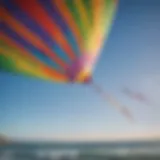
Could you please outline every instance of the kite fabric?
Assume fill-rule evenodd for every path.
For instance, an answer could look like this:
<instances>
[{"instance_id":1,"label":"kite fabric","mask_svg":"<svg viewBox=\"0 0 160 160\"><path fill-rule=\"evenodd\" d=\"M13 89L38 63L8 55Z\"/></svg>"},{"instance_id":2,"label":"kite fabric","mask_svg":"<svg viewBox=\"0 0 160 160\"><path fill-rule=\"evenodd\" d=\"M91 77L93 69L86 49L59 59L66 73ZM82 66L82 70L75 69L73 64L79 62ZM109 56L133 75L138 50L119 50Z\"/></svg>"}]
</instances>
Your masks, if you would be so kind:
<instances>
[{"instance_id":1,"label":"kite fabric","mask_svg":"<svg viewBox=\"0 0 160 160\"><path fill-rule=\"evenodd\" d=\"M104 41L108 36L116 10L117 2L116 0L1 0L0 3L0 47L0 69L7 72L40 78L42 79L59 82L71 82L84 83L90 79L94 66L99 55Z\"/></svg>"},{"instance_id":2,"label":"kite fabric","mask_svg":"<svg viewBox=\"0 0 160 160\"><path fill-rule=\"evenodd\" d=\"M118 0L1 0L0 3L0 71L7 72L16 75L21 75L30 77L34 77L39 79L64 83L70 82L75 83L92 84L92 74L96 63L104 43L107 39L117 10ZM107 99L112 105L116 106L126 115L128 112L118 103L112 98L108 97ZM93 88L97 91L97 87L93 84Z\"/></svg>"}]
</instances>

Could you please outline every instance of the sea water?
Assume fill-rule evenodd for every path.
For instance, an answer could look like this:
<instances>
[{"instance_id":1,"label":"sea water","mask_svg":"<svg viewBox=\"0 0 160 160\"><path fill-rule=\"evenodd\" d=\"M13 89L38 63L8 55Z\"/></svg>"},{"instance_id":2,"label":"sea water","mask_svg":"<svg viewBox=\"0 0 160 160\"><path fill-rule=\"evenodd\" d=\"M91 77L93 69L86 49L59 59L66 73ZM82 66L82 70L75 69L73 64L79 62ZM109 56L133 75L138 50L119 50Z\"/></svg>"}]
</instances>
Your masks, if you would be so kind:
<instances>
[{"instance_id":1,"label":"sea water","mask_svg":"<svg viewBox=\"0 0 160 160\"><path fill-rule=\"evenodd\" d=\"M48 143L49 142L43 143L31 143L33 142L27 143L29 142L13 143L9 145L1 146L0 147L0 160L103 160L156 160L160 160L160 141L151 141L149 142L109 142L79 143L58 143L54 142Z\"/></svg>"}]
</instances>

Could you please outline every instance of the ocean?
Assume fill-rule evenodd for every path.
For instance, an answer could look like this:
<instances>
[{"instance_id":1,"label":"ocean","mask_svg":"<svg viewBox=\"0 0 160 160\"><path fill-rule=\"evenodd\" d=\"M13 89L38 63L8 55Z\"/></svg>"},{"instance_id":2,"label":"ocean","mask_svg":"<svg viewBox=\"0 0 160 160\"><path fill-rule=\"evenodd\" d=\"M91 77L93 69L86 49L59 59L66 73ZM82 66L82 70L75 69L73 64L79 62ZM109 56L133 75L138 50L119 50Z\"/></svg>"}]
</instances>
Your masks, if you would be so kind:
<instances>
[{"instance_id":1,"label":"ocean","mask_svg":"<svg viewBox=\"0 0 160 160\"><path fill-rule=\"evenodd\" d=\"M64 143L60 142L38 142L40 143L34 142L15 142L11 144L0 146L0 160L160 160L160 141L155 141L141 142L136 141L132 142L87 142L68 142Z\"/></svg>"}]
</instances>

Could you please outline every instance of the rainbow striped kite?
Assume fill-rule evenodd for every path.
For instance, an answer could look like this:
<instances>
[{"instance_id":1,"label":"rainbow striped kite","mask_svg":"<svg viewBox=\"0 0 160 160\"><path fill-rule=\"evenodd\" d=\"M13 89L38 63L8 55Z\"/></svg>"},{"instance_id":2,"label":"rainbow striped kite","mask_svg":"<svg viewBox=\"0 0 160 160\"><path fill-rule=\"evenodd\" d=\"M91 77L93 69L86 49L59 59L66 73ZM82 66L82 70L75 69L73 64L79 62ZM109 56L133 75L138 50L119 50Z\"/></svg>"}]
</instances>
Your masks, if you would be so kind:
<instances>
[{"instance_id":1,"label":"rainbow striped kite","mask_svg":"<svg viewBox=\"0 0 160 160\"><path fill-rule=\"evenodd\" d=\"M0 64L2 69L13 73L36 77L48 80L60 82L67 82L71 81L83 83L90 78L93 68L93 67L103 45L104 39L106 39L109 32L116 9L117 1L113 0L2 0L0 7L1 22L0 23L1 30L0 37Z\"/></svg>"},{"instance_id":2,"label":"rainbow striped kite","mask_svg":"<svg viewBox=\"0 0 160 160\"><path fill-rule=\"evenodd\" d=\"M1 0L0 3L0 71L9 72L15 75L21 75L38 78L46 80L67 83L67 82L78 83L92 83L92 73L97 60L100 54L104 42L108 37L115 15L118 2L117 0ZM112 104L119 106L112 99ZM111 102L111 98L107 99Z\"/></svg>"}]
</instances>

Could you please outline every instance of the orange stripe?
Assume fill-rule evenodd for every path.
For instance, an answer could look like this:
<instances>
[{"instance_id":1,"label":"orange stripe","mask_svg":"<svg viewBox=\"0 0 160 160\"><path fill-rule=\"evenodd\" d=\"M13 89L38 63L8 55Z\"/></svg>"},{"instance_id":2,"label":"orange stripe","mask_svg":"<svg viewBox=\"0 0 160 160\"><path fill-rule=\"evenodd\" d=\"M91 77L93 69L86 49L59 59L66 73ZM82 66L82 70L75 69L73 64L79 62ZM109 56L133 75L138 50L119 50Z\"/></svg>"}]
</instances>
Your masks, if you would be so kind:
<instances>
[{"instance_id":1,"label":"orange stripe","mask_svg":"<svg viewBox=\"0 0 160 160\"><path fill-rule=\"evenodd\" d=\"M93 18L94 22L93 20L95 26L96 24L97 26L97 23L101 17L99 17L100 15L101 9L103 5L103 0L93 0L92 2L92 6Z\"/></svg>"},{"instance_id":2,"label":"orange stripe","mask_svg":"<svg viewBox=\"0 0 160 160\"><path fill-rule=\"evenodd\" d=\"M76 38L77 44L78 44L81 51L83 54L82 43L82 37L79 30L78 31L78 27L73 18L69 10L66 6L64 2L64 0L52 0L53 5L57 5L56 6L58 9L60 13L63 17L70 28L72 32Z\"/></svg>"},{"instance_id":3,"label":"orange stripe","mask_svg":"<svg viewBox=\"0 0 160 160\"><path fill-rule=\"evenodd\" d=\"M19 34L23 37L33 45L38 48L42 50L46 56L47 55L49 57L55 62L63 68L66 68L67 66L63 60L59 58L56 54L47 47L39 37L38 37L22 24L11 16L4 8L0 7L0 11L2 14L2 20L6 23L12 28Z\"/></svg>"},{"instance_id":4,"label":"orange stripe","mask_svg":"<svg viewBox=\"0 0 160 160\"><path fill-rule=\"evenodd\" d=\"M15 0L15 1L20 8L21 8L32 18L37 21L37 23L43 27L52 37L63 49L70 58L73 59L75 58L75 55L71 47L67 41L65 37L59 28L48 15L40 4L35 0Z\"/></svg>"},{"instance_id":5,"label":"orange stripe","mask_svg":"<svg viewBox=\"0 0 160 160\"><path fill-rule=\"evenodd\" d=\"M12 47L13 47L19 50L24 57L26 57L30 59L35 63L39 65L39 66L42 71L43 72L50 76L54 80L67 81L67 77L61 73L57 72L56 70L52 68L52 69L46 65L44 64L31 54L20 45L15 42L2 33L0 33L0 39L4 41Z\"/></svg>"}]
</instances>

